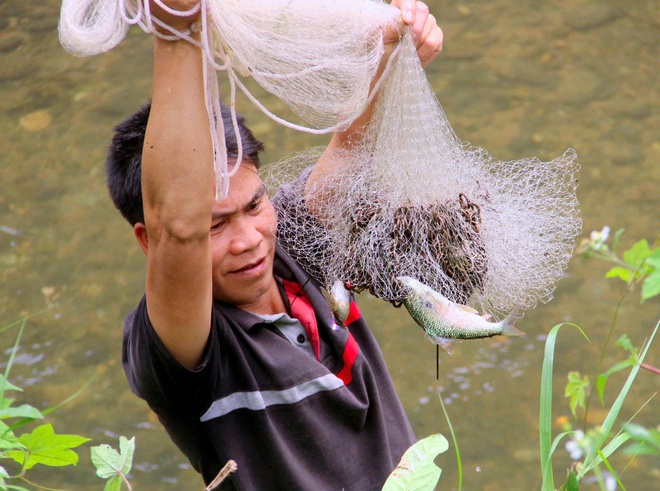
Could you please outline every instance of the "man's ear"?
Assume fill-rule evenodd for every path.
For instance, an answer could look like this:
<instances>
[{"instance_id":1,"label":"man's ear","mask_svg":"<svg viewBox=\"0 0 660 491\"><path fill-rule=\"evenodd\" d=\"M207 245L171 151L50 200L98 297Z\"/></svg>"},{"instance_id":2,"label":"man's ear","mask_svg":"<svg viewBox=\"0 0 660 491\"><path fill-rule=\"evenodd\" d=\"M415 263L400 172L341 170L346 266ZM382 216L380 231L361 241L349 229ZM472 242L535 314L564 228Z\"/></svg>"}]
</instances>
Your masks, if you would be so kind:
<instances>
[{"instance_id":1,"label":"man's ear","mask_svg":"<svg viewBox=\"0 0 660 491\"><path fill-rule=\"evenodd\" d=\"M146 227L144 223L139 222L134 225L133 230L134 230L134 234L137 240L145 255L147 255L148 247L148 235Z\"/></svg>"}]
</instances>

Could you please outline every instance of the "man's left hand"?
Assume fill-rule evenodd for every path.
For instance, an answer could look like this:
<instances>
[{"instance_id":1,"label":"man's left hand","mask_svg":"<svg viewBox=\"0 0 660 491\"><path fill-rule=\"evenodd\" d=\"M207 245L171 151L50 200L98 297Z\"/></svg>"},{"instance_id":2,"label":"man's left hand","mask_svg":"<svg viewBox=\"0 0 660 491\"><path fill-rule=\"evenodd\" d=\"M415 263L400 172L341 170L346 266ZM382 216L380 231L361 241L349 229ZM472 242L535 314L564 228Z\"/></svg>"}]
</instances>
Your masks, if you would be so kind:
<instances>
[{"instance_id":1,"label":"man's left hand","mask_svg":"<svg viewBox=\"0 0 660 491\"><path fill-rule=\"evenodd\" d=\"M437 24L435 16L429 12L428 6L424 2L413 0L392 0L391 5L398 7L401 11L401 22L403 26L411 26L416 43L417 51L423 67L425 67L441 52L443 43L443 32ZM385 44L397 43L399 38L399 33L392 29L385 32Z\"/></svg>"}]
</instances>

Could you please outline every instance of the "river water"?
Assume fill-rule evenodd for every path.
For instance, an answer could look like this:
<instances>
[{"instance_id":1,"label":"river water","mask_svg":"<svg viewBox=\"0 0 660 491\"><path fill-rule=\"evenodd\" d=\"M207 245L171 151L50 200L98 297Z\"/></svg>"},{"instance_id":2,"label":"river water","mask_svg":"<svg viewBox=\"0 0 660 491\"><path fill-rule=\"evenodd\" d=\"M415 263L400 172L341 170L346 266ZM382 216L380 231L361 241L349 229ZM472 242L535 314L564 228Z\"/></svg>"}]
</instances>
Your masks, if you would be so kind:
<instances>
[{"instance_id":1,"label":"river water","mask_svg":"<svg viewBox=\"0 0 660 491\"><path fill-rule=\"evenodd\" d=\"M118 435L138 437L132 481L136 490L201 490L202 482L168 439L144 403L130 394L120 366L121 322L143 293L144 258L128 226L114 209L105 190L103 161L113 126L150 96L151 38L135 29L115 51L89 59L74 58L60 47L57 35L59 0L1 0L0 9L0 327L31 314L10 379L25 390L19 399L41 408L59 403L92 379L91 385L75 400L49 417L58 433L77 433L116 446ZM607 224L614 230L625 227L623 248L642 238L657 240L660 227L660 127L658 83L660 76L660 1L571 0L455 1L428 1L445 33L445 50L428 72L434 90L458 136L504 160L535 156L548 161L571 147L577 151L582 166L578 191L586 234ZM445 402L458 439L463 465L464 490L539 489L538 410L540 372L545 336L554 324L569 320L583 326L592 343L567 327L558 340L555 364L555 417L571 414L562 393L568 370L598 374L598 361L617 301L625 290L622 282L602 278L609 265L575 256L550 302L529 312L517 325L527 337L466 342L455 346L453 357L440 353L440 378L436 380L435 350L407 314L363 294L358 301L378 339L418 437L440 432L450 437L438 397ZM323 143L326 139L295 133L272 123L242 99L239 107L267 147L263 162L273 162L293 151ZM658 298L640 305L637 290L623 304L614 338L626 332L639 347L660 316ZM79 467L34 472L36 481L49 486L73 490L102 489L89 460L89 444L82 447ZM659 459L637 458L621 476L628 490L649 489L660 480ZM630 417L658 388L658 377L642 371L627 401L622 417ZM456 461L452 449L435 460L443 469L439 489L457 489ZM658 402L654 399L636 418L647 426L658 426ZM559 480L571 461L560 445L554 462ZM627 356L611 343L600 369ZM605 401L611 404L624 378L616 375L609 382ZM16 332L2 333L4 364ZM601 422L605 411L594 400L590 420ZM660 349L657 341L646 361L660 366ZM281 104L258 92L277 111ZM613 459L618 471L625 465L622 459Z\"/></svg>"}]
</instances>

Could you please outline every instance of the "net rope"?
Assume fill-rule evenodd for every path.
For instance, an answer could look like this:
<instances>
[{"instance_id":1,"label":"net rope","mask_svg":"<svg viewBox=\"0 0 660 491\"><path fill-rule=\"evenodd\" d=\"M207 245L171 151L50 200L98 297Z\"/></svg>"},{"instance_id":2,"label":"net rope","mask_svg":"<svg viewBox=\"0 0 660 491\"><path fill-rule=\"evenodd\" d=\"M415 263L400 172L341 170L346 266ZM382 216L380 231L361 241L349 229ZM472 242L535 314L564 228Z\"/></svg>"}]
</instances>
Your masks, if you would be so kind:
<instances>
[{"instance_id":1,"label":"net rope","mask_svg":"<svg viewBox=\"0 0 660 491\"><path fill-rule=\"evenodd\" d=\"M308 151L269 167L271 183L286 190L278 210L278 232L281 244L323 284L330 287L336 279L348 283L354 291L367 291L398 306L404 294L395 277L411 276L454 301L474 305L498 317L516 308L521 312L551 298L557 280L563 275L581 227L576 194L578 163L573 149L549 163L533 158L501 163L484 150L467 145L456 136L422 69L410 31L406 31L377 83L372 83L384 53L382 29L401 15L398 10L378 0L202 0L198 4L200 41L160 23L140 0L63 0L59 29L62 45L77 56L90 56L110 50L123 40L131 24L163 38L182 38L202 48L206 102L214 151L217 199L227 196L229 176L219 103L218 72L225 72L230 82L230 106L234 128L237 124L235 101L237 91L242 91L259 109L279 123L309 133L327 133L345 128L361 114L377 92L376 109L364 138L333 156L342 169L306 187L304 181L289 182L296 173L319 160L319 151ZM252 95L241 79L249 76L286 103L308 126L298 125L276 116ZM195 10L172 14L189 17ZM313 202L314 214L306 207Z\"/></svg>"}]
</instances>

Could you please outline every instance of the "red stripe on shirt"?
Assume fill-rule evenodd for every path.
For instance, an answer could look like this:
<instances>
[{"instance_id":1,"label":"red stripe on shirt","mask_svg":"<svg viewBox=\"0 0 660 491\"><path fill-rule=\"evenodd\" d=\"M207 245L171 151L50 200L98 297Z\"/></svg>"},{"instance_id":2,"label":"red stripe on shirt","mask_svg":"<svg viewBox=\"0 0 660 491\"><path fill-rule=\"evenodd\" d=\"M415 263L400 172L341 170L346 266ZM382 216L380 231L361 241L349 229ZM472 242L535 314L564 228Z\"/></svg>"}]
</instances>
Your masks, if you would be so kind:
<instances>
[{"instance_id":1,"label":"red stripe on shirt","mask_svg":"<svg viewBox=\"0 0 660 491\"><path fill-rule=\"evenodd\" d=\"M344 385L349 385L352 380L352 370L354 363L358 356L359 352L359 348L357 343L351 333L349 331L348 337L342 357L344 364L337 377L343 381Z\"/></svg>"},{"instance_id":2,"label":"red stripe on shirt","mask_svg":"<svg viewBox=\"0 0 660 491\"><path fill-rule=\"evenodd\" d=\"M292 316L299 320L304 327L308 335L308 338L312 346L317 359L320 360L320 343L317 320L313 307L310 301L302 289L297 283L291 281L281 280L289 301Z\"/></svg>"},{"instance_id":3,"label":"red stripe on shirt","mask_svg":"<svg viewBox=\"0 0 660 491\"><path fill-rule=\"evenodd\" d=\"M349 310L349 314L344 324L347 326L361 317L361 313L357 305L357 303L353 300L350 305Z\"/></svg>"}]
</instances>

